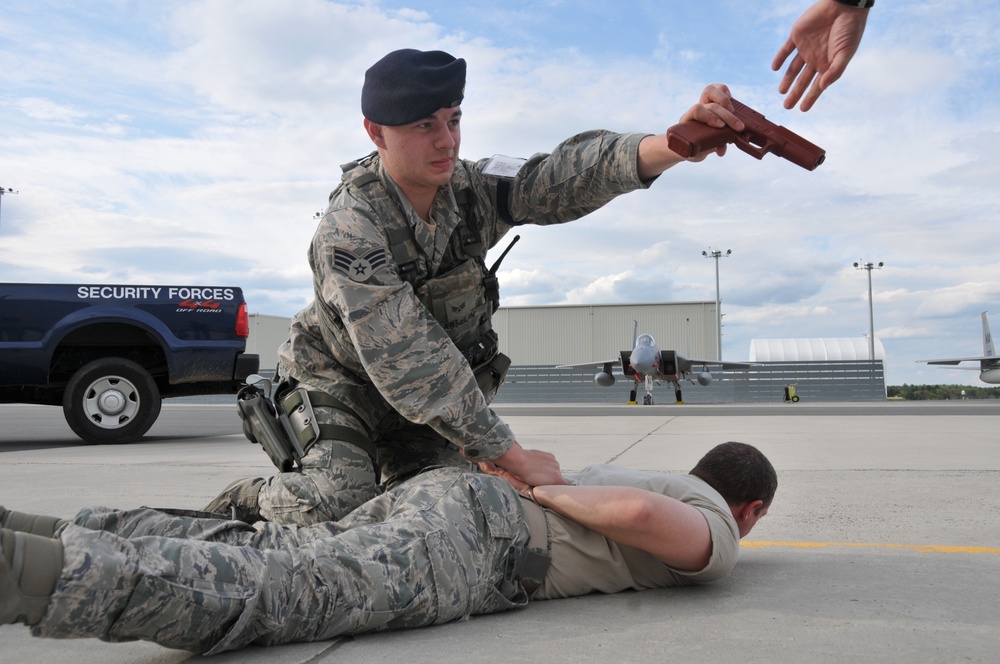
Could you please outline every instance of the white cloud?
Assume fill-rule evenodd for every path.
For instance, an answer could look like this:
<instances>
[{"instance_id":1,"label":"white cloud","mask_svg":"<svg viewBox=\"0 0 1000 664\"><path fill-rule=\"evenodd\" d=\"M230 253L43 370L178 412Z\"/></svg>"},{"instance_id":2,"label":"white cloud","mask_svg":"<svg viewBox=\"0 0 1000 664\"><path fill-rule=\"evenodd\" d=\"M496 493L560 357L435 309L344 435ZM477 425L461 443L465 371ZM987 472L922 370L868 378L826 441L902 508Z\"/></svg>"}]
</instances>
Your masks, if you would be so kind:
<instances>
[{"instance_id":1,"label":"white cloud","mask_svg":"<svg viewBox=\"0 0 1000 664\"><path fill-rule=\"evenodd\" d=\"M881 103L891 99L906 98L935 93L959 83L965 75L963 62L952 54L942 51L908 48L881 48L877 47L862 49L853 63L850 78L853 85L861 89L866 96L873 97Z\"/></svg>"}]
</instances>

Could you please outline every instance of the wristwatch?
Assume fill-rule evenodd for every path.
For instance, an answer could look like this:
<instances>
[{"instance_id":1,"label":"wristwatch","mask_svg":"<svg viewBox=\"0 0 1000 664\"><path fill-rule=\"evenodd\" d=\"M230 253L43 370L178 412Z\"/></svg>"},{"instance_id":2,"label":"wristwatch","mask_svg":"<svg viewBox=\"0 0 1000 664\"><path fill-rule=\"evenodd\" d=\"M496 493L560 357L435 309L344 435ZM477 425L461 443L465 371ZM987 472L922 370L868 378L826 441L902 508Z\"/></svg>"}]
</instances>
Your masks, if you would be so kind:
<instances>
[{"instance_id":1,"label":"wristwatch","mask_svg":"<svg viewBox=\"0 0 1000 664\"><path fill-rule=\"evenodd\" d=\"M875 3L875 0L837 0L837 2L854 7L867 9L873 7Z\"/></svg>"}]
</instances>

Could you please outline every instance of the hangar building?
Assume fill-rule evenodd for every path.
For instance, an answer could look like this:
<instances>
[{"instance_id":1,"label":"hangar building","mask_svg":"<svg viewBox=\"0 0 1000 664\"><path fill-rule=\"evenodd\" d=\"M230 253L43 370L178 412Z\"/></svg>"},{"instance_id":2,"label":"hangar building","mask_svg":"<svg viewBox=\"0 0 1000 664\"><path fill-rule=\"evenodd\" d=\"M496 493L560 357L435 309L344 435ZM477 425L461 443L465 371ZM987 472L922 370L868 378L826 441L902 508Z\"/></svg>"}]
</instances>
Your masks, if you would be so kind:
<instances>
[{"instance_id":1,"label":"hangar building","mask_svg":"<svg viewBox=\"0 0 1000 664\"><path fill-rule=\"evenodd\" d=\"M502 307L494 314L493 325L500 338L500 349L511 358L514 365L559 365L617 358L620 350L631 350L637 325L639 334L651 333L660 347L674 349L686 356L718 360L716 337L716 303L695 301L651 304L556 305L513 307Z\"/></svg>"},{"instance_id":2,"label":"hangar building","mask_svg":"<svg viewBox=\"0 0 1000 664\"><path fill-rule=\"evenodd\" d=\"M867 338L858 337L848 338L803 338L781 339L752 339L749 356L749 362L822 361L847 361L870 360L870 350ZM874 341L875 360L885 361L885 351L881 341L876 337Z\"/></svg>"},{"instance_id":3,"label":"hangar building","mask_svg":"<svg viewBox=\"0 0 1000 664\"><path fill-rule=\"evenodd\" d=\"M640 333L651 333L661 348L671 348L686 356L718 360L715 301L665 303L502 307L494 314L494 327L500 337L500 349L512 359L512 367L496 403L626 403L631 382L622 380L607 389L593 383L593 369L554 369L559 365L616 359L621 350L631 349L636 322ZM801 401L876 401L885 399L884 363L885 352L880 340L875 340L875 360L870 362L867 339L862 337L841 339L754 339L750 346L750 369L721 372L711 369L715 379L709 386L682 385L685 403L730 403L781 402L793 386ZM251 313L251 330L247 351L260 355L262 372L269 373L277 365L277 349L287 337L290 318ZM668 384L654 389L656 403L673 403L673 391ZM733 352L727 359L741 362L744 358Z\"/></svg>"},{"instance_id":4,"label":"hangar building","mask_svg":"<svg viewBox=\"0 0 1000 664\"><path fill-rule=\"evenodd\" d=\"M632 348L634 321L638 322L639 333L651 333L660 345L674 348L686 355L708 359L717 359L715 303L711 301L645 304L576 305L555 305L524 307L502 307L494 314L493 325L500 338L500 350L512 358L513 365L556 365L615 358L620 350ZM247 352L259 354L261 370L272 371L277 363L277 349L287 338L291 318L251 313Z\"/></svg>"}]
</instances>

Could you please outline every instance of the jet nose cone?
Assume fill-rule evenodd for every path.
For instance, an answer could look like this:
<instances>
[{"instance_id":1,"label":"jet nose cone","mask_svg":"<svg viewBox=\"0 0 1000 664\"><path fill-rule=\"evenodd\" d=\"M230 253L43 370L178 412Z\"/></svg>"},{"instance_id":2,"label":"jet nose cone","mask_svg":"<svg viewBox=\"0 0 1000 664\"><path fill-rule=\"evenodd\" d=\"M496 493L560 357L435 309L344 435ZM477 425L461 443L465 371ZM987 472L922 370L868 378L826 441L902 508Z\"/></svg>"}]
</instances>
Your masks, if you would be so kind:
<instances>
[{"instance_id":1,"label":"jet nose cone","mask_svg":"<svg viewBox=\"0 0 1000 664\"><path fill-rule=\"evenodd\" d=\"M635 370L645 374L653 371L656 359L656 355L649 347L639 347L632 351L630 363Z\"/></svg>"}]
</instances>

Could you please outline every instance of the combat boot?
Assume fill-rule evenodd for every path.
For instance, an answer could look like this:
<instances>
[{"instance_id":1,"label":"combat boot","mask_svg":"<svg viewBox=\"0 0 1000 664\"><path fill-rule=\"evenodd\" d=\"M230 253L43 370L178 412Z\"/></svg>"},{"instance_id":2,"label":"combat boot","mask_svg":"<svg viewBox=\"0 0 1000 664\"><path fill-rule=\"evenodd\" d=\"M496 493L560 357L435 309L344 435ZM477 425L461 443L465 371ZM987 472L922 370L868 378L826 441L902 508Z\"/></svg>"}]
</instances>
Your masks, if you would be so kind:
<instances>
[{"instance_id":1,"label":"combat boot","mask_svg":"<svg viewBox=\"0 0 1000 664\"><path fill-rule=\"evenodd\" d=\"M14 531L39 535L45 537L52 537L58 529L69 521L51 516L38 515L9 510L0 505L0 527Z\"/></svg>"},{"instance_id":2,"label":"combat boot","mask_svg":"<svg viewBox=\"0 0 1000 664\"><path fill-rule=\"evenodd\" d=\"M203 509L205 511L223 515L227 518L242 521L251 525L262 520L259 509L258 494L265 481L263 478L246 478L234 482L229 485L213 500Z\"/></svg>"},{"instance_id":3,"label":"combat boot","mask_svg":"<svg viewBox=\"0 0 1000 664\"><path fill-rule=\"evenodd\" d=\"M30 626L38 623L43 618L63 566L63 548L60 540L0 528L0 624L23 623Z\"/></svg>"}]
</instances>

